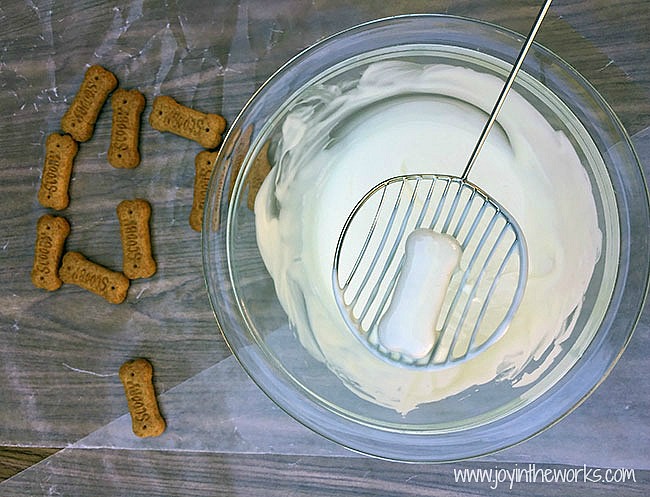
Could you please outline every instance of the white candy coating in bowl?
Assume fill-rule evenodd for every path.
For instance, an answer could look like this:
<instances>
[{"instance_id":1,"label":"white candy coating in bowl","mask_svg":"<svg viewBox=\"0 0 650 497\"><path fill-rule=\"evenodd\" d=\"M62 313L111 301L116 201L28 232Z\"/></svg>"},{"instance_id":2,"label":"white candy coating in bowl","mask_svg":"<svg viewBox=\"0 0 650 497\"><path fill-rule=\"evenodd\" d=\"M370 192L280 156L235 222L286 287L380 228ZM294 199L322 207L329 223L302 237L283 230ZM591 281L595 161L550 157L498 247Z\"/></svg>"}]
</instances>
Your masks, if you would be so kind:
<instances>
[{"instance_id":1,"label":"white candy coating in bowl","mask_svg":"<svg viewBox=\"0 0 650 497\"><path fill-rule=\"evenodd\" d=\"M274 75L249 102L235 122L218 159L206 202L203 239L205 274L211 302L224 337L250 376L282 409L318 433L355 450L385 458L412 461L446 461L470 457L501 449L530 437L568 413L605 377L629 340L648 287L648 195L634 153L620 122L591 86L566 63L535 44L470 178L510 211L522 227L529 247L529 280L522 304L504 337L476 358L443 371L416 371L380 360L341 324L331 289L331 264L339 231L356 202L375 184L396 174L427 173L459 174L519 49L521 37L489 24L447 16L405 16L362 25L325 40L296 57ZM272 167L257 195L254 213L246 206L250 187L265 156ZM646 272L631 279L632 267L646 267Z\"/></svg>"}]
</instances>

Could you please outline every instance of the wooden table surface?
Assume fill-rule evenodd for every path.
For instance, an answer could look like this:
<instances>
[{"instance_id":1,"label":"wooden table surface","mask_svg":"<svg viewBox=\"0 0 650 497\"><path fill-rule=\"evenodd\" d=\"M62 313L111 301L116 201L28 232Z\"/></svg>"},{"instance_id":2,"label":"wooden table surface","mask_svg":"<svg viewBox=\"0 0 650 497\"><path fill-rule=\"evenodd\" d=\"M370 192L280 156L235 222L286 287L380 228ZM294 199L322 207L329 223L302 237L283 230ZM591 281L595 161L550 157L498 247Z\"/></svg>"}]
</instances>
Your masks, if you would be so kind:
<instances>
[{"instance_id":1,"label":"wooden table surface","mask_svg":"<svg viewBox=\"0 0 650 497\"><path fill-rule=\"evenodd\" d=\"M151 129L146 120L154 96L167 93L187 105L222 114L230 123L257 87L283 62L320 38L363 21L403 13L446 13L482 19L526 33L540 4L529 0L422 0L383 2L375 0L246 0L162 2L144 0L63 2L6 0L0 6L0 460L0 495L163 495L168 496L233 495L259 496L428 495L647 495L650 491L650 385L646 358L650 350L650 314L647 309L628 349L606 382L571 415L534 439L495 455L452 465L407 465L358 456L318 438L278 411L242 373L217 330L203 283L199 234L191 230L187 221L192 203L193 161L201 146ZM135 170L114 170L105 160L110 134L110 112L102 111L92 140L81 145L74 165L70 206L62 213L73 226L66 247L114 269L122 266L116 205L125 198L144 197L153 205L152 238L159 271L153 278L133 282L125 303L115 306L70 285L51 293L34 288L30 280L37 218L48 211L36 202L47 134L60 130L60 121L90 64L102 64L116 73L122 87L141 89L147 100L141 135L142 164ZM571 64L588 79L613 107L636 144L647 175L650 169L650 10L647 0L555 0L537 39ZM164 444L129 439L124 397L117 373L121 362L138 355L150 358L156 371L155 386L170 414L188 389L209 388L212 377L242 390L241 402L196 399L181 430L173 431ZM499 485L455 481L455 469L524 469L529 466L574 470L581 468L634 468L635 480L623 483L584 481L563 483ZM205 432L217 433L218 440L201 439Z\"/></svg>"}]
</instances>

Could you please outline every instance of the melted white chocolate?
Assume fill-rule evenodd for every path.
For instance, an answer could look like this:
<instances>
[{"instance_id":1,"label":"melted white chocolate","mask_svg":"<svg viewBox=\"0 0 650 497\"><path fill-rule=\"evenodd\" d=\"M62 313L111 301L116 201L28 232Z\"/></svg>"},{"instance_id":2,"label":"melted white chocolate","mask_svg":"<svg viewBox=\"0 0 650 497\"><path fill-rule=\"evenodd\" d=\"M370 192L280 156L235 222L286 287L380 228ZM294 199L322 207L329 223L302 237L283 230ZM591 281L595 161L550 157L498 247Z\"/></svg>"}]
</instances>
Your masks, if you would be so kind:
<instances>
[{"instance_id":1,"label":"melted white chocolate","mask_svg":"<svg viewBox=\"0 0 650 497\"><path fill-rule=\"evenodd\" d=\"M537 110L512 90L469 178L508 210L520 224L528 245L529 273L525 296L505 335L487 350L463 363L441 371L411 370L378 358L354 336L340 316L333 294L331 275L335 247L346 218L360 198L375 185L389 177L404 174L431 173L460 175L503 83L500 79L464 68L393 61L370 65L355 86L321 88L287 115L277 156L279 160L258 194L255 207L258 247L275 284L277 294L304 347L316 358L326 363L354 393L367 400L406 413L421 404L445 398L494 380L516 379L525 367L568 336L566 319L581 303L599 255L601 240L595 204L587 174L566 135L553 129ZM419 346L409 353L420 354ZM422 350L430 345L422 341Z\"/></svg>"}]
</instances>

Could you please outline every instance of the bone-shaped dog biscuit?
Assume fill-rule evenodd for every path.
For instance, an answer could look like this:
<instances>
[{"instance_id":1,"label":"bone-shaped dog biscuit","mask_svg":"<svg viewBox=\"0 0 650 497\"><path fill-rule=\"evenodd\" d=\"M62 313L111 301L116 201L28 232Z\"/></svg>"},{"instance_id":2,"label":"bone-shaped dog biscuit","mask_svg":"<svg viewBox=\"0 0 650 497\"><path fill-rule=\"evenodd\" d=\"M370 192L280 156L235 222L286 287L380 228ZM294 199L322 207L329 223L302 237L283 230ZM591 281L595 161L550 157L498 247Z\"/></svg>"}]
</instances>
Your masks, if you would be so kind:
<instances>
[{"instance_id":1,"label":"bone-shaped dog biscuit","mask_svg":"<svg viewBox=\"0 0 650 497\"><path fill-rule=\"evenodd\" d=\"M57 133L51 133L46 140L45 159L41 179L41 183L38 195L38 200L42 206L60 210L65 209L69 203L69 195L68 190L73 166L73 162L78 150L78 145L71 136Z\"/></svg>"},{"instance_id":2,"label":"bone-shaped dog biscuit","mask_svg":"<svg viewBox=\"0 0 650 497\"><path fill-rule=\"evenodd\" d=\"M247 205L250 210L254 211L256 197L266 177L271 172L271 165L268 157L270 141L267 141L255 158L247 179L247 181L249 188L247 200Z\"/></svg>"},{"instance_id":3,"label":"bone-shaped dog biscuit","mask_svg":"<svg viewBox=\"0 0 650 497\"><path fill-rule=\"evenodd\" d=\"M195 159L195 173L193 195L193 202L189 220L190 226L196 231L201 231L204 206L205 199L211 174L213 169L218 152L203 151L198 153Z\"/></svg>"},{"instance_id":4,"label":"bone-shaped dog biscuit","mask_svg":"<svg viewBox=\"0 0 650 497\"><path fill-rule=\"evenodd\" d=\"M129 279L120 272L113 271L105 267L88 260L85 256L78 252L67 252L63 257L62 264L59 271L59 276L64 283L74 284L83 288L104 298L110 302L116 304L120 303L125 299L130 283Z\"/></svg>"},{"instance_id":5,"label":"bone-shaped dog biscuit","mask_svg":"<svg viewBox=\"0 0 650 497\"><path fill-rule=\"evenodd\" d=\"M61 120L61 129L69 134L78 142L88 141L92 136L97 118L108 96L117 86L117 80L113 73L98 65L92 65L86 72L81 85L71 105Z\"/></svg>"},{"instance_id":6,"label":"bone-shaped dog biscuit","mask_svg":"<svg viewBox=\"0 0 650 497\"><path fill-rule=\"evenodd\" d=\"M31 276L31 280L36 287L42 288L51 291L58 289L62 284L59 274L59 266L63 252L65 241L70 232L70 226L67 220L62 217L47 214L40 217L37 223L37 234L34 255L34 261Z\"/></svg>"},{"instance_id":7,"label":"bone-shaped dog biscuit","mask_svg":"<svg viewBox=\"0 0 650 497\"><path fill-rule=\"evenodd\" d=\"M207 149L217 148L221 141L221 135L225 129L226 123L222 116L215 114L204 113L182 105L169 96L159 96L154 99L153 108L149 117L149 122L153 128L163 132L170 132L195 141Z\"/></svg>"},{"instance_id":8,"label":"bone-shaped dog biscuit","mask_svg":"<svg viewBox=\"0 0 650 497\"><path fill-rule=\"evenodd\" d=\"M111 97L112 115L111 142L108 151L108 162L116 168L136 168L140 162L140 156L138 148L140 129L140 119L145 106L145 100L143 94L136 90L117 89Z\"/></svg>"},{"instance_id":9,"label":"bone-shaped dog biscuit","mask_svg":"<svg viewBox=\"0 0 650 497\"><path fill-rule=\"evenodd\" d=\"M123 253L123 272L129 279L148 278L156 272L156 263L152 255L151 241L149 223L151 212L150 204L146 200L140 199L122 201L116 209L120 224L120 230Z\"/></svg>"},{"instance_id":10,"label":"bone-shaped dog biscuit","mask_svg":"<svg viewBox=\"0 0 650 497\"><path fill-rule=\"evenodd\" d=\"M140 358L123 363L119 371L119 375L123 384L132 421L132 430L138 437L151 437L160 435L165 430L166 424L160 413L152 381L153 369L150 363L146 359Z\"/></svg>"}]
</instances>

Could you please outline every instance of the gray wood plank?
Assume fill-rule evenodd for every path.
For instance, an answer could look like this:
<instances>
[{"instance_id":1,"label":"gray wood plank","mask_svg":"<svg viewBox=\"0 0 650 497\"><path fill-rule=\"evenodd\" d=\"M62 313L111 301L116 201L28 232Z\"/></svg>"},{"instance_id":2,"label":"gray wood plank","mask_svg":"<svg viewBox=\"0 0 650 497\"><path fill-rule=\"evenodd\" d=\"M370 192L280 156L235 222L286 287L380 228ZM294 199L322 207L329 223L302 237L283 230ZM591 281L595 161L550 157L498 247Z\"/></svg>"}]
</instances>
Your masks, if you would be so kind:
<instances>
[{"instance_id":1,"label":"gray wood plank","mask_svg":"<svg viewBox=\"0 0 650 497\"><path fill-rule=\"evenodd\" d=\"M585 481L583 468L570 466L469 462L439 465L410 465L365 458L300 457L269 455L178 453L143 451L65 449L49 459L7 481L0 487L7 495L132 496L164 495L168 497L192 496L196 497L217 495L262 497L311 496L414 496L507 495L541 497L572 495L609 496L646 496L649 489L650 471L636 471L627 475L615 473L595 472L596 468L588 468L586 479L599 481ZM463 482L458 473L465 471L473 471L478 479L480 470L485 482ZM605 482L606 479L628 480L624 482ZM513 475L512 489L509 477L506 472Z\"/></svg>"}]
</instances>

